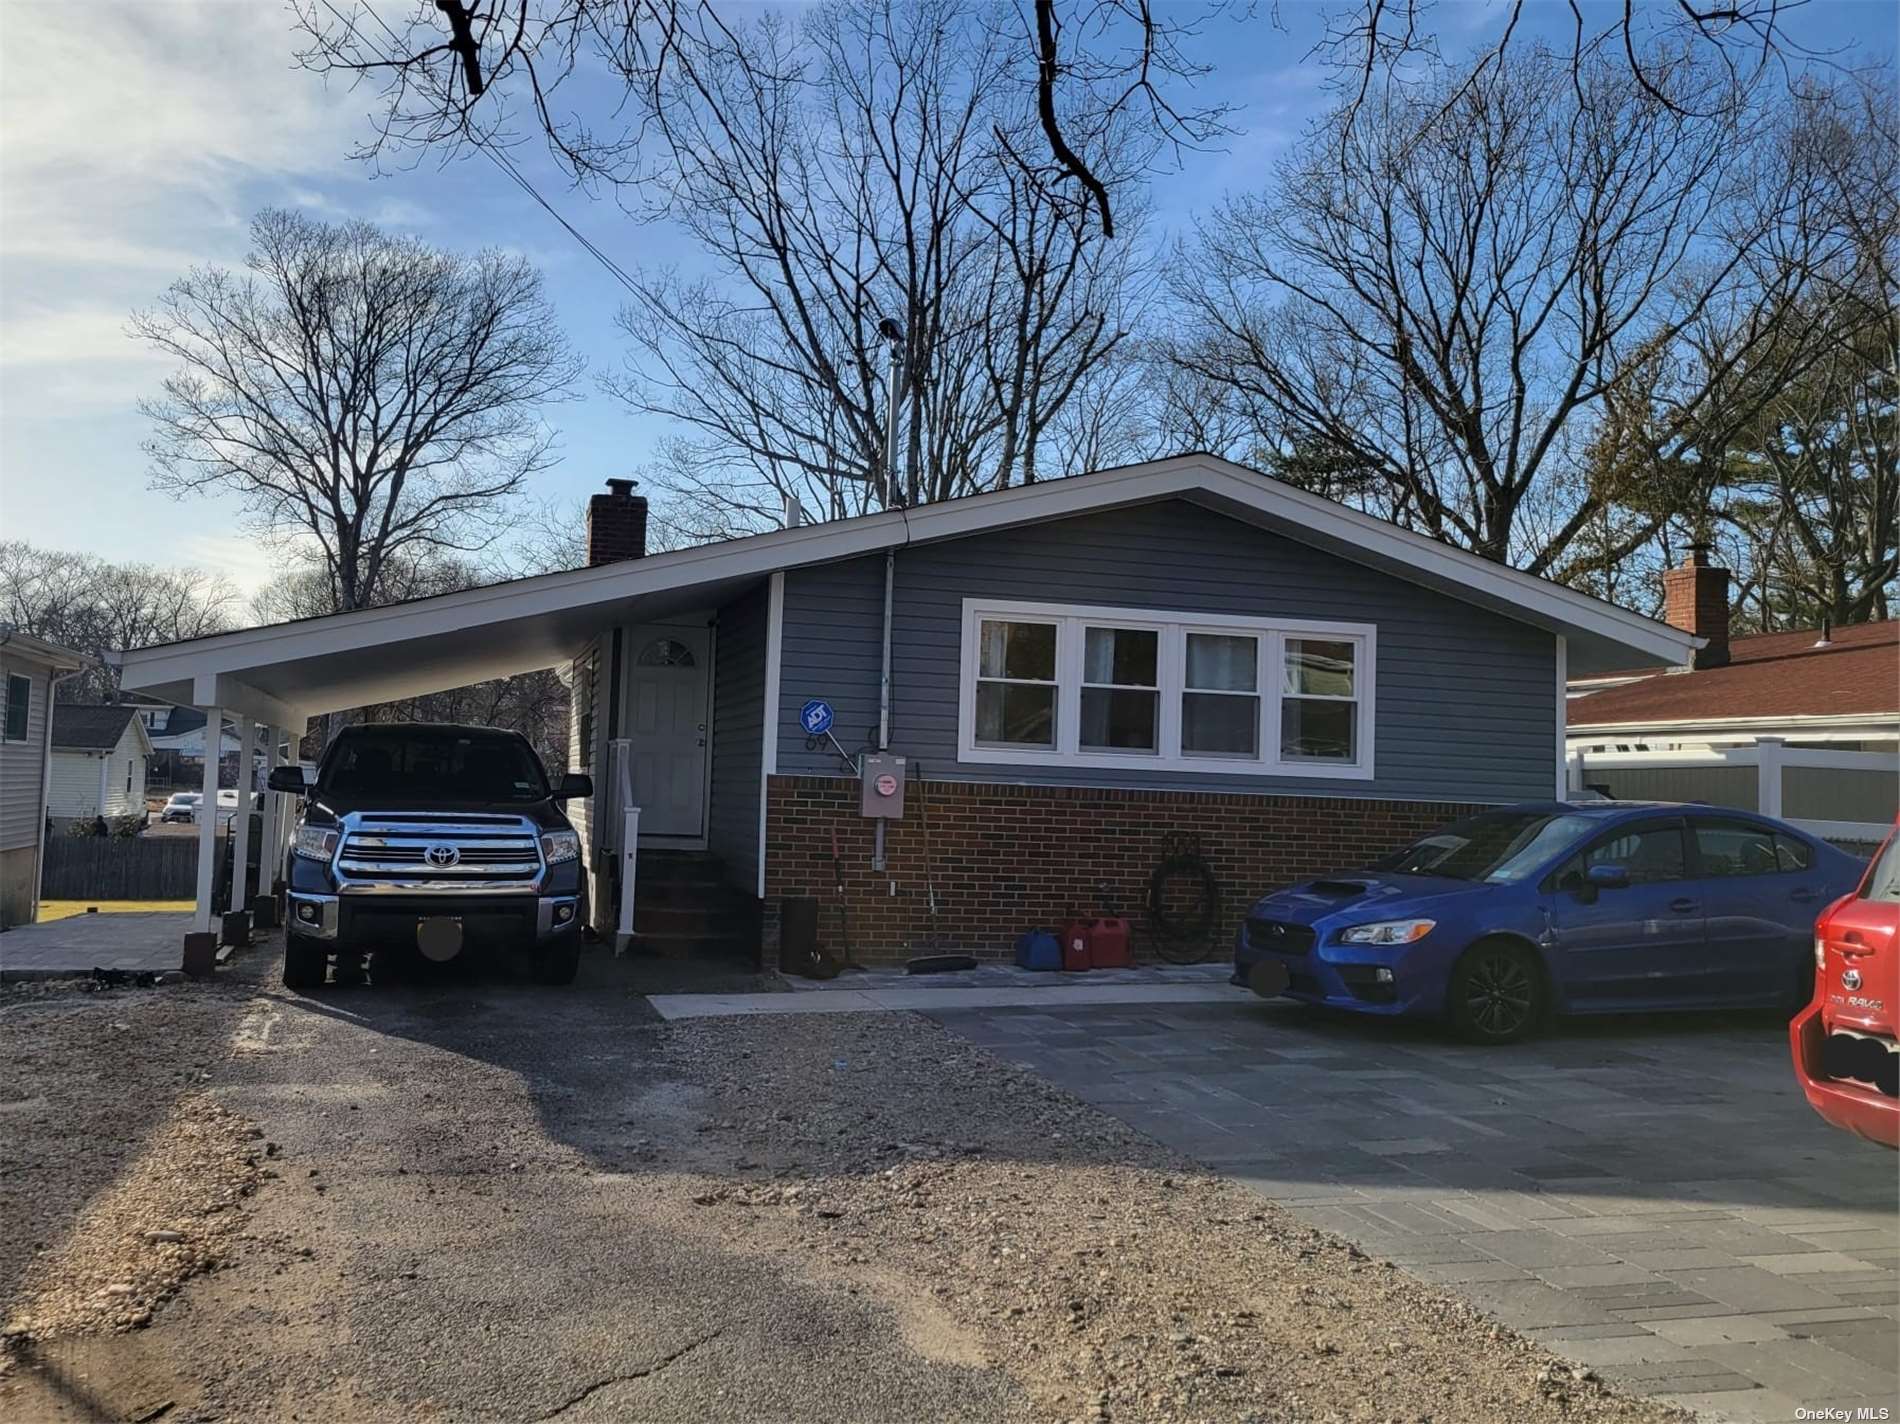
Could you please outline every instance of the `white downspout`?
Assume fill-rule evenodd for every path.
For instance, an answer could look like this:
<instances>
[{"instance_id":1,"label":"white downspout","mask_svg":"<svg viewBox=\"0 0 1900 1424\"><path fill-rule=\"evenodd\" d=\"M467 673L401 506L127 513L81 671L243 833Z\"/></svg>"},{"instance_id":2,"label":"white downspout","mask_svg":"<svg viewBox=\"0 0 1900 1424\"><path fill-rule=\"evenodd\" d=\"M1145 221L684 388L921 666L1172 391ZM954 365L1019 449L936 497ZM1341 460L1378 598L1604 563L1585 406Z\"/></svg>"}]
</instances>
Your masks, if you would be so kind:
<instances>
[{"instance_id":1,"label":"white downspout","mask_svg":"<svg viewBox=\"0 0 1900 1424\"><path fill-rule=\"evenodd\" d=\"M56 676L49 664L47 693L43 731L43 750L39 794L39 809L35 828L36 846L34 884L28 923L35 923L42 899L45 853L45 837L50 795L50 763L54 705L58 685L79 675L85 669L79 668Z\"/></svg>"}]
</instances>

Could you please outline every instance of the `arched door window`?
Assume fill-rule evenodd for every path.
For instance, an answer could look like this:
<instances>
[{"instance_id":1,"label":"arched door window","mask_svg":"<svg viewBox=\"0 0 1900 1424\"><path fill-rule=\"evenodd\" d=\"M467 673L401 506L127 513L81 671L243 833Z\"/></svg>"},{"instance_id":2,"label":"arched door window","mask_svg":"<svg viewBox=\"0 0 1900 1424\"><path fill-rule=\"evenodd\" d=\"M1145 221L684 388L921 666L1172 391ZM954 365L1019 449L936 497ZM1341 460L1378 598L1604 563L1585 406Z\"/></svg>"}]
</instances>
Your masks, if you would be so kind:
<instances>
[{"instance_id":1,"label":"arched door window","mask_svg":"<svg viewBox=\"0 0 1900 1424\"><path fill-rule=\"evenodd\" d=\"M639 667L672 667L691 668L697 664L692 649L679 640L663 636L650 641L638 654L636 662Z\"/></svg>"}]
</instances>

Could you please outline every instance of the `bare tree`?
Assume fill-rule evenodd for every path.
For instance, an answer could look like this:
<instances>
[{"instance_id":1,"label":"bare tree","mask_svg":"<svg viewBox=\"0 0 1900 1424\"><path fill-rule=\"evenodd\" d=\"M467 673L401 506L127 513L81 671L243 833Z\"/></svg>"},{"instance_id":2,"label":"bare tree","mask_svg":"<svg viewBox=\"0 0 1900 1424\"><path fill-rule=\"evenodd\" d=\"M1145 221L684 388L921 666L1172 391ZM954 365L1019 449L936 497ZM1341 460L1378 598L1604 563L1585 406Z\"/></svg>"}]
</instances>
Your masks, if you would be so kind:
<instances>
[{"instance_id":1,"label":"bare tree","mask_svg":"<svg viewBox=\"0 0 1900 1424\"><path fill-rule=\"evenodd\" d=\"M340 610L373 604L392 558L483 547L493 536L502 502L551 461L552 435L542 419L543 403L561 397L578 375L535 270L520 258L492 250L463 257L357 222L332 225L275 209L255 219L246 274L210 267L193 270L132 321L132 332L178 364L161 397L147 402L154 487L179 495L226 489L242 496L260 531L309 538L319 550Z\"/></svg>"},{"instance_id":2,"label":"bare tree","mask_svg":"<svg viewBox=\"0 0 1900 1424\"><path fill-rule=\"evenodd\" d=\"M525 129L539 133L556 159L577 179L638 186L648 125L687 87L708 83L729 65L755 62L739 32L710 0L418 0L393 25L359 0L291 0L305 44L299 56L306 68L380 83L382 109L364 156L472 147L496 156ZM1102 138L1112 131L1140 150L1140 164L1163 161L1226 133L1227 105L1190 102L1194 83L1209 67L1190 57L1190 43L1208 23L1233 7L1230 0L1192 0L1158 8L1145 0L1022 0L987 12L982 19L1032 127L1007 134L1007 156L1023 178L1077 217L1092 213L1105 236L1115 236L1114 181L1103 171ZM582 71L613 76L621 91L608 104L574 103L567 82ZM789 77L790 70L759 76L767 80Z\"/></svg>"},{"instance_id":3,"label":"bare tree","mask_svg":"<svg viewBox=\"0 0 1900 1424\"><path fill-rule=\"evenodd\" d=\"M666 93L647 137L649 202L681 223L718 263L719 276L687 282L669 274L641 275L623 324L635 351L615 390L638 409L667 417L688 432L662 449L663 482L739 526L776 521L788 495L818 518L855 513L882 503L891 350L879 327L898 330L896 502L913 503L1035 479L1076 392L1125 339L1143 298L1140 254L1132 244L1106 245L1083 215L1022 175L998 146L997 135L1029 127L1000 42L963 0L908 6L889 0L851 0L814 9L797 28L774 18L733 36L736 59ZM1095 159L1102 172L1118 172L1107 153Z\"/></svg>"},{"instance_id":4,"label":"bare tree","mask_svg":"<svg viewBox=\"0 0 1900 1424\"><path fill-rule=\"evenodd\" d=\"M118 669L105 660L108 653L151 646L225 631L234 625L236 594L227 580L195 569L167 570L143 564L115 564L91 555L39 548L21 540L0 541L0 621L99 660L71 683L69 695L82 700L116 701L118 693Z\"/></svg>"},{"instance_id":5,"label":"bare tree","mask_svg":"<svg viewBox=\"0 0 1900 1424\"><path fill-rule=\"evenodd\" d=\"M1693 462L1693 446L1667 431L1745 419L1737 373L1772 349L1781 318L1842 239L1824 227L1789 223L1738 180L1738 156L1766 131L1768 111L1739 97L1724 74L1687 54L1646 56L1643 84L1603 54L1574 58L1526 45L1461 66L1415 64L1366 98L1344 96L1309 144L1284 163L1272 192L1227 203L1207 225L1181 288L1195 324L1171 354L1184 373L1227 390L1278 472L1500 561L1573 577L1564 555L1588 531L1602 533L1600 502L1612 494L1586 478L1597 416L1647 363L1668 362L1695 331L1719 323L1725 340L1674 368L1682 381L1676 417L1624 444L1643 468ZM1612 543L1591 549L1597 566L1625 557L1682 504L1660 499ZM1776 265L1755 260L1772 238L1799 248L1799 259ZM1812 355L1812 344L1781 353L1790 363Z\"/></svg>"}]
</instances>

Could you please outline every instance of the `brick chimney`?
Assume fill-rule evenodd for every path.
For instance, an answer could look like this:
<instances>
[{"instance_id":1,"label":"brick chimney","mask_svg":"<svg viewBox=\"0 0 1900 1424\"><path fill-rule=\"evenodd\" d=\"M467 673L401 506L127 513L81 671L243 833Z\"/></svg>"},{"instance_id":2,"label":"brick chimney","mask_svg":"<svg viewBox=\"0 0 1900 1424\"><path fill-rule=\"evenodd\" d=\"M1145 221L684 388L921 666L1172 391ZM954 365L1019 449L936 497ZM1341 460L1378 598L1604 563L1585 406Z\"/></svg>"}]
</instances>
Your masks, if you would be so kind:
<instances>
[{"instance_id":1,"label":"brick chimney","mask_svg":"<svg viewBox=\"0 0 1900 1424\"><path fill-rule=\"evenodd\" d=\"M605 482L609 492L590 497L587 518L587 557L589 567L643 557L646 551L648 500L633 493L637 482L631 479L610 479Z\"/></svg>"},{"instance_id":2,"label":"brick chimney","mask_svg":"<svg viewBox=\"0 0 1900 1424\"><path fill-rule=\"evenodd\" d=\"M1730 571L1710 564L1710 545L1694 542L1682 567L1664 571L1665 619L1671 625L1707 640L1707 646L1694 653L1692 667L1700 669L1724 666L1730 661L1729 644L1730 617L1729 594Z\"/></svg>"}]
</instances>

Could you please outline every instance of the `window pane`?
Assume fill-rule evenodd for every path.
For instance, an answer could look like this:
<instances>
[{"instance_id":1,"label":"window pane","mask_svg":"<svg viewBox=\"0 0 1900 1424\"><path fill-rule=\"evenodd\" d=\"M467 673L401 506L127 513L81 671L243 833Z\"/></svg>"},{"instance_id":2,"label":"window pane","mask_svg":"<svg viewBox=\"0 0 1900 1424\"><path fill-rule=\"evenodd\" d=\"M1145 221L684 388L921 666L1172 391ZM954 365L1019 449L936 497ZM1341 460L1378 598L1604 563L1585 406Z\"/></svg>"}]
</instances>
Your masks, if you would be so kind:
<instances>
[{"instance_id":1,"label":"window pane","mask_svg":"<svg viewBox=\"0 0 1900 1424\"><path fill-rule=\"evenodd\" d=\"M976 691L976 737L979 742L1023 744L1053 747L1055 738L1055 688L992 682L979 682Z\"/></svg>"},{"instance_id":2,"label":"window pane","mask_svg":"<svg viewBox=\"0 0 1900 1424\"><path fill-rule=\"evenodd\" d=\"M984 620L981 625L979 675L985 677L1003 677L1042 681L1054 681L1056 628L1053 624Z\"/></svg>"},{"instance_id":3,"label":"window pane","mask_svg":"<svg viewBox=\"0 0 1900 1424\"><path fill-rule=\"evenodd\" d=\"M1289 698L1282 702L1281 754L1285 758L1352 762L1356 757L1356 703L1331 702Z\"/></svg>"},{"instance_id":4,"label":"window pane","mask_svg":"<svg viewBox=\"0 0 1900 1424\"><path fill-rule=\"evenodd\" d=\"M1784 833L1777 832L1774 836L1774 841L1778 866L1781 871L1805 871L1812 867L1812 849L1807 843Z\"/></svg>"},{"instance_id":5,"label":"window pane","mask_svg":"<svg viewBox=\"0 0 1900 1424\"><path fill-rule=\"evenodd\" d=\"M1183 696L1182 750L1190 754L1217 754L1253 757L1258 755L1258 729L1260 702L1259 697L1188 692Z\"/></svg>"},{"instance_id":6,"label":"window pane","mask_svg":"<svg viewBox=\"0 0 1900 1424\"><path fill-rule=\"evenodd\" d=\"M1083 682L1088 683L1109 683L1150 687L1158 685L1156 675L1158 635L1154 630L1086 628Z\"/></svg>"},{"instance_id":7,"label":"window pane","mask_svg":"<svg viewBox=\"0 0 1900 1424\"><path fill-rule=\"evenodd\" d=\"M1297 695L1349 697L1354 695L1354 665L1355 643L1306 639L1287 639L1284 692Z\"/></svg>"},{"instance_id":8,"label":"window pane","mask_svg":"<svg viewBox=\"0 0 1900 1424\"><path fill-rule=\"evenodd\" d=\"M5 736L7 740L16 741L24 740L27 736L31 690L31 683L29 678L10 676L7 681L7 695Z\"/></svg>"},{"instance_id":9,"label":"window pane","mask_svg":"<svg viewBox=\"0 0 1900 1424\"><path fill-rule=\"evenodd\" d=\"M1713 821L1698 818L1693 824L1702 876L1711 877L1738 877L1774 874L1779 870L1775 848L1775 836L1771 830L1740 821Z\"/></svg>"},{"instance_id":10,"label":"window pane","mask_svg":"<svg viewBox=\"0 0 1900 1424\"><path fill-rule=\"evenodd\" d=\"M1582 858L1585 869L1600 865L1623 867L1634 884L1679 880L1686 875L1682 833L1677 826L1648 826L1618 835L1589 848Z\"/></svg>"},{"instance_id":11,"label":"window pane","mask_svg":"<svg viewBox=\"0 0 1900 1424\"><path fill-rule=\"evenodd\" d=\"M1194 633L1188 633L1186 652L1186 687L1219 691L1252 692L1256 690L1257 663L1257 639L1253 637Z\"/></svg>"},{"instance_id":12,"label":"window pane","mask_svg":"<svg viewBox=\"0 0 1900 1424\"><path fill-rule=\"evenodd\" d=\"M1084 747L1152 751L1156 749L1156 719L1158 696L1155 692L1112 689L1084 688L1081 695L1081 742Z\"/></svg>"}]
</instances>

